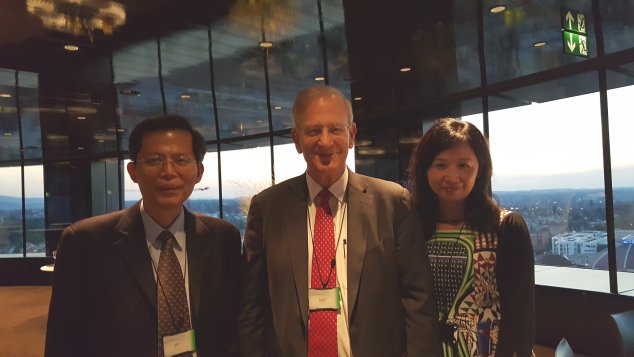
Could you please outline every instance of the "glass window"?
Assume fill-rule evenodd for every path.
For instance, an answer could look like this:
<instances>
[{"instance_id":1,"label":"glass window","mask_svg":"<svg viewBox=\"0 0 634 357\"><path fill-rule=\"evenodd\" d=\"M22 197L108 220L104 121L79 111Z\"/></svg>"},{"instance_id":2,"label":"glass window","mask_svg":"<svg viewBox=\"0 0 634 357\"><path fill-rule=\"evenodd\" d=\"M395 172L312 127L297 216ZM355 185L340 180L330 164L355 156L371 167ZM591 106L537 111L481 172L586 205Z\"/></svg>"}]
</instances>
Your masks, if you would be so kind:
<instances>
[{"instance_id":1,"label":"glass window","mask_svg":"<svg viewBox=\"0 0 634 357\"><path fill-rule=\"evenodd\" d=\"M536 284L609 292L608 271L594 268L596 260L607 247L600 105L597 90L597 74L593 72L581 75L506 92L490 97L489 102L492 110L489 114L490 132L490 144L494 168L493 192L502 207L522 214L529 228L536 257Z\"/></svg>"},{"instance_id":2,"label":"glass window","mask_svg":"<svg viewBox=\"0 0 634 357\"><path fill-rule=\"evenodd\" d=\"M0 108L3 108L0 111L0 160L4 161L9 160L20 160L20 141L18 121L15 93L16 80L15 75L15 71L8 70L0 68Z\"/></svg>"},{"instance_id":3,"label":"glass window","mask_svg":"<svg viewBox=\"0 0 634 357\"><path fill-rule=\"evenodd\" d=\"M264 71L264 61L263 50L259 45L262 40L262 30L259 25L261 12L256 9L248 1L244 0L235 3L231 10L228 19L215 22L212 26L212 54L213 58L216 101L221 138L237 137L269 131L267 102Z\"/></svg>"},{"instance_id":4,"label":"glass window","mask_svg":"<svg viewBox=\"0 0 634 357\"><path fill-rule=\"evenodd\" d=\"M20 90L20 104L24 153L24 159L42 158L42 135L40 123L39 93L38 86L38 73L33 73L20 71L18 74L18 83Z\"/></svg>"},{"instance_id":5,"label":"glass window","mask_svg":"<svg viewBox=\"0 0 634 357\"><path fill-rule=\"evenodd\" d=\"M6 167L0 167L0 180L3 184L0 187L0 257L23 257L23 251L22 207L22 186L21 179L22 175L20 166L8 166Z\"/></svg>"},{"instance_id":6,"label":"glass window","mask_svg":"<svg viewBox=\"0 0 634 357\"><path fill-rule=\"evenodd\" d=\"M459 0L454 0L453 5L454 17L451 25L453 32L453 36L455 52L455 75L451 75L444 85L443 93L451 93L480 86L481 83L477 33L478 33L476 17L477 15L476 2L466 2Z\"/></svg>"},{"instance_id":7,"label":"glass window","mask_svg":"<svg viewBox=\"0 0 634 357\"><path fill-rule=\"evenodd\" d=\"M295 97L301 89L316 84L315 77L319 75L323 76L323 57L319 39L320 33L316 2L312 0L301 0L297 2L299 6L284 4L281 9L285 14L282 20L270 24L264 33L266 40L272 42L272 47L267 49L267 64L273 124L273 130L292 128L291 110Z\"/></svg>"},{"instance_id":8,"label":"glass window","mask_svg":"<svg viewBox=\"0 0 634 357\"><path fill-rule=\"evenodd\" d=\"M193 211L219 218L220 216L219 187L218 154L214 146L211 151L207 152L203 160L204 170L203 176L201 180L194 188L194 190L188 201L186 202L186 206Z\"/></svg>"},{"instance_id":9,"label":"glass window","mask_svg":"<svg viewBox=\"0 0 634 357\"><path fill-rule=\"evenodd\" d=\"M279 183L291 178L298 176L305 172L306 168L306 162L303 157L303 155L298 153L292 140L290 136L274 136L274 161L275 183Z\"/></svg>"},{"instance_id":10,"label":"glass window","mask_svg":"<svg viewBox=\"0 0 634 357\"><path fill-rule=\"evenodd\" d=\"M415 115L409 114L409 120L402 121L402 113L395 117L388 116L374 122L374 124L360 126L355 142L356 164L359 172L369 176L377 177L396 182L404 186L408 185L408 168L412 152L423 134L431 125L433 121L439 118L452 117L470 121L482 130L483 125L482 106L482 100L478 98L458 102L444 103L431 107L427 107L423 114ZM402 122L396 126L390 124L398 121Z\"/></svg>"},{"instance_id":11,"label":"glass window","mask_svg":"<svg viewBox=\"0 0 634 357\"><path fill-rule=\"evenodd\" d=\"M488 84L511 79L537 72L586 60L585 58L564 53L564 41L562 33L561 8L562 2L554 0L534 1L513 0L505 2L506 10L495 14L489 10L499 2L494 0L485 0L483 4L485 60ZM590 58L597 56L591 1L587 0L573 0L565 2L565 6L578 11L585 15L587 34L588 54Z\"/></svg>"},{"instance_id":12,"label":"glass window","mask_svg":"<svg viewBox=\"0 0 634 357\"><path fill-rule=\"evenodd\" d=\"M349 66L344 13L343 0L326 0L321 2L326 49L326 53L328 64L328 74L329 84L337 88L350 98L350 82L351 78Z\"/></svg>"},{"instance_id":13,"label":"glass window","mask_svg":"<svg viewBox=\"0 0 634 357\"><path fill-rule=\"evenodd\" d=\"M632 249L634 245L634 159L632 147L632 134L634 130L634 123L631 118L631 102L634 97L634 78L629 74L634 68L634 64L631 63L607 72L609 120L610 134L610 148L612 171L613 199L618 283L619 292L634 296L634 253ZM607 251L597 262L597 268L607 269Z\"/></svg>"},{"instance_id":14,"label":"glass window","mask_svg":"<svg viewBox=\"0 0 634 357\"><path fill-rule=\"evenodd\" d=\"M91 162L92 204L92 214L96 215L108 213L119 209L119 161L115 158L109 158Z\"/></svg>"},{"instance_id":15,"label":"glass window","mask_svg":"<svg viewBox=\"0 0 634 357\"><path fill-rule=\"evenodd\" d=\"M44 170L46 178L44 182L45 214L47 225L46 240L47 252L52 252L56 250L61 236L61 231L73 221L73 213L87 208L83 213L84 217L90 214L89 207L82 207L78 205L74 208L71 192L71 177L73 168L70 161L56 161L44 163ZM78 186L86 187L86 181L78 182ZM81 198L85 201L85 196Z\"/></svg>"},{"instance_id":16,"label":"glass window","mask_svg":"<svg viewBox=\"0 0 634 357\"><path fill-rule=\"evenodd\" d=\"M25 197L26 255L28 257L41 257L47 255L46 238L47 231L45 223L46 223L44 212L44 178L43 165L39 164L29 165L24 167L24 190ZM58 228L60 231L57 233L61 233L61 228Z\"/></svg>"},{"instance_id":17,"label":"glass window","mask_svg":"<svg viewBox=\"0 0 634 357\"><path fill-rule=\"evenodd\" d=\"M207 27L179 32L161 39L161 50L162 76L164 87L167 113L181 115L189 119L194 127L201 133L206 140L217 140L211 86L209 47L209 39Z\"/></svg>"},{"instance_id":18,"label":"glass window","mask_svg":"<svg viewBox=\"0 0 634 357\"><path fill-rule=\"evenodd\" d=\"M122 147L128 149L128 143L129 131L144 118L163 114L163 102L159 80L158 48L156 40L150 40L138 44L132 45L114 53L113 58L114 83L118 92L118 112L120 116L121 129L125 132L123 136Z\"/></svg>"},{"instance_id":19,"label":"glass window","mask_svg":"<svg viewBox=\"0 0 634 357\"><path fill-rule=\"evenodd\" d=\"M634 0L619 0L615 1L599 1L604 35L604 44L605 52L610 53L634 47L634 20L632 16L634 13Z\"/></svg>"},{"instance_id":20,"label":"glass window","mask_svg":"<svg viewBox=\"0 0 634 357\"><path fill-rule=\"evenodd\" d=\"M251 196L272 185L271 158L270 138L265 138L225 144L221 144L221 169L222 173L223 211L224 219L235 225L244 233Z\"/></svg>"}]
</instances>

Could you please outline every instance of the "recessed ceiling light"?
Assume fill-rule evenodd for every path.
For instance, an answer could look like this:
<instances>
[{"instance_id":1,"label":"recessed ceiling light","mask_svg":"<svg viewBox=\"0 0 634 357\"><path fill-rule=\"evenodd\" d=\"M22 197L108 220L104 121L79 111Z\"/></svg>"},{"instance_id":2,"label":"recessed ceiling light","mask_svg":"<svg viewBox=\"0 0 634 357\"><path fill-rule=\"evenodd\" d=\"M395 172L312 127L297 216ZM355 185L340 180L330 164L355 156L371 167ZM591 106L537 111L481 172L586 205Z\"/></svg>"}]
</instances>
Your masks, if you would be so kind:
<instances>
[{"instance_id":1,"label":"recessed ceiling light","mask_svg":"<svg viewBox=\"0 0 634 357\"><path fill-rule=\"evenodd\" d=\"M356 147L362 147L369 146L373 143L371 142L373 141L369 140L357 139L359 140L355 140L354 145Z\"/></svg>"},{"instance_id":2,"label":"recessed ceiling light","mask_svg":"<svg viewBox=\"0 0 634 357\"><path fill-rule=\"evenodd\" d=\"M325 79L325 77L321 75L318 75L314 77L314 80L317 81L324 81Z\"/></svg>"},{"instance_id":3,"label":"recessed ceiling light","mask_svg":"<svg viewBox=\"0 0 634 357\"><path fill-rule=\"evenodd\" d=\"M77 119L80 120L84 120L87 118L84 116L78 116Z\"/></svg>"},{"instance_id":4,"label":"recessed ceiling light","mask_svg":"<svg viewBox=\"0 0 634 357\"><path fill-rule=\"evenodd\" d=\"M73 51L71 52L77 51L79 50L79 46L75 45L67 44L68 45L64 45L64 49L68 51Z\"/></svg>"},{"instance_id":5,"label":"recessed ceiling light","mask_svg":"<svg viewBox=\"0 0 634 357\"><path fill-rule=\"evenodd\" d=\"M547 45L547 42L545 41L538 41L532 44L534 45L532 46L537 47L542 47Z\"/></svg>"},{"instance_id":6,"label":"recessed ceiling light","mask_svg":"<svg viewBox=\"0 0 634 357\"><path fill-rule=\"evenodd\" d=\"M401 137L403 138L399 138L398 141L401 144L408 145L417 144L422 139L419 137Z\"/></svg>"},{"instance_id":7,"label":"recessed ceiling light","mask_svg":"<svg viewBox=\"0 0 634 357\"><path fill-rule=\"evenodd\" d=\"M6 132L5 131L4 136L12 136L12 133L10 132Z\"/></svg>"},{"instance_id":8,"label":"recessed ceiling light","mask_svg":"<svg viewBox=\"0 0 634 357\"><path fill-rule=\"evenodd\" d=\"M85 148L81 146L79 146L78 145L77 150L84 150Z\"/></svg>"},{"instance_id":9,"label":"recessed ceiling light","mask_svg":"<svg viewBox=\"0 0 634 357\"><path fill-rule=\"evenodd\" d=\"M359 97L354 97L353 100L356 101L361 101L362 99L362 97L358 96Z\"/></svg>"},{"instance_id":10,"label":"recessed ceiling light","mask_svg":"<svg viewBox=\"0 0 634 357\"><path fill-rule=\"evenodd\" d=\"M9 93L0 93L0 98L10 98L13 96Z\"/></svg>"},{"instance_id":11,"label":"recessed ceiling light","mask_svg":"<svg viewBox=\"0 0 634 357\"><path fill-rule=\"evenodd\" d=\"M277 110L281 110L282 108L282 106L274 106L274 109Z\"/></svg>"},{"instance_id":12,"label":"recessed ceiling light","mask_svg":"<svg viewBox=\"0 0 634 357\"><path fill-rule=\"evenodd\" d=\"M489 11L493 14L495 14L500 13L505 11L507 7L505 6L507 5L497 4L499 5L495 5L491 7L490 7Z\"/></svg>"},{"instance_id":13,"label":"recessed ceiling light","mask_svg":"<svg viewBox=\"0 0 634 357\"><path fill-rule=\"evenodd\" d=\"M400 72L407 72L411 71L411 67L402 67L401 69L400 67Z\"/></svg>"},{"instance_id":14,"label":"recessed ceiling light","mask_svg":"<svg viewBox=\"0 0 634 357\"><path fill-rule=\"evenodd\" d=\"M189 94L184 93L180 95L179 94L179 98L183 100L187 100L191 98L191 95Z\"/></svg>"},{"instance_id":15,"label":"recessed ceiling light","mask_svg":"<svg viewBox=\"0 0 634 357\"><path fill-rule=\"evenodd\" d=\"M366 147L357 150L357 154L360 155L377 156L381 156L386 154L386 150L382 148L374 148Z\"/></svg>"},{"instance_id":16,"label":"recessed ceiling light","mask_svg":"<svg viewBox=\"0 0 634 357\"><path fill-rule=\"evenodd\" d=\"M129 89L125 89L120 91L120 94L128 96L139 96L141 93L138 91Z\"/></svg>"},{"instance_id":17,"label":"recessed ceiling light","mask_svg":"<svg viewBox=\"0 0 634 357\"><path fill-rule=\"evenodd\" d=\"M273 43L269 41L261 41L259 44L260 47L263 48L269 48L273 46Z\"/></svg>"}]
</instances>

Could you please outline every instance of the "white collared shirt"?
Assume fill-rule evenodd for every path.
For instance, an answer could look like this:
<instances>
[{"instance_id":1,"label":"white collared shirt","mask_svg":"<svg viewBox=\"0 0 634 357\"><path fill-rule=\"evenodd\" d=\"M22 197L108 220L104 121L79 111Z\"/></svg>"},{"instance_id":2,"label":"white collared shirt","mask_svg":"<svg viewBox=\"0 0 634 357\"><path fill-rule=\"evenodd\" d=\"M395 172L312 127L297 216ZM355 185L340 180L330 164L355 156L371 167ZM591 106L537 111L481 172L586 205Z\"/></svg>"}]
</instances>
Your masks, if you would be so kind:
<instances>
[{"instance_id":1,"label":"white collared shirt","mask_svg":"<svg viewBox=\"0 0 634 357\"><path fill-rule=\"evenodd\" d=\"M187 305L190 310L190 325L191 323L191 310L190 295L188 273L186 247L186 234L184 224L184 210L181 208L181 212L172 224L167 228L175 237L177 244L174 248L174 252L179 262L184 279L187 298ZM164 229L157 223L154 220L144 209L142 200L140 207L141 216L145 231L147 246L152 260L154 277L156 282L157 276L157 270L162 244L157 238ZM194 351L194 357L198 356Z\"/></svg>"},{"instance_id":2,"label":"white collared shirt","mask_svg":"<svg viewBox=\"0 0 634 357\"><path fill-rule=\"evenodd\" d=\"M348 180L348 168L341 177L332 185L328 189L333 196L329 201L334 222L334 235L336 250L336 271L337 285L340 289L340 304L341 308L337 314L338 357L348 357L352 356L350 343L349 331L348 310L347 261L347 212L346 191ZM310 200L308 206L308 229L307 235L308 243L308 286L311 287L311 279L313 242L312 239L315 219L316 209L316 198L323 188L306 172L307 182Z\"/></svg>"}]
</instances>

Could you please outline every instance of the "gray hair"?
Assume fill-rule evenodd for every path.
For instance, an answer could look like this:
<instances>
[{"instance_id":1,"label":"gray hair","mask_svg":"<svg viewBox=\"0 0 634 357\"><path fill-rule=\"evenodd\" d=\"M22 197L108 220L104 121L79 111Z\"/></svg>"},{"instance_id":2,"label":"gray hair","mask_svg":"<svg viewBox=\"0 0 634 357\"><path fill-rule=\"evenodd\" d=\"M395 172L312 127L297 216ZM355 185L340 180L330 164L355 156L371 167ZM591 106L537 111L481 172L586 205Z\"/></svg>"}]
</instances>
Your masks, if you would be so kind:
<instances>
[{"instance_id":1,"label":"gray hair","mask_svg":"<svg viewBox=\"0 0 634 357\"><path fill-rule=\"evenodd\" d=\"M306 88L299 92L295 100L292 110L292 120L293 128L297 128L297 121L310 105L317 100L323 98L340 98L345 104L348 116L347 120L349 126L353 121L353 115L351 102L347 99L343 93L335 87L319 85Z\"/></svg>"}]
</instances>

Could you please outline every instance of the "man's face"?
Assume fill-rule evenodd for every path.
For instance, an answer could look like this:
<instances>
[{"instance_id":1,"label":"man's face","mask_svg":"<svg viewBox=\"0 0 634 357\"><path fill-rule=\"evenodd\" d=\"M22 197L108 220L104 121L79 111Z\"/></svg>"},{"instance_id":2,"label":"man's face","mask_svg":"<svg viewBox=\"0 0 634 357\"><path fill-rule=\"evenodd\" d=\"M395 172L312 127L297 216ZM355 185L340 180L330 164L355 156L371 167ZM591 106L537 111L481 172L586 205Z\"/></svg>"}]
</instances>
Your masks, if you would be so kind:
<instances>
[{"instance_id":1,"label":"man's face","mask_svg":"<svg viewBox=\"0 0 634 357\"><path fill-rule=\"evenodd\" d=\"M130 177L139 186L143 199L144 208L151 214L163 210L174 210L179 209L192 192L195 184L201 180L204 169L202 163L197 163L192 148L192 136L188 131L176 129L146 133L142 139L141 149L135 162L130 162L127 167Z\"/></svg>"},{"instance_id":2,"label":"man's face","mask_svg":"<svg viewBox=\"0 0 634 357\"><path fill-rule=\"evenodd\" d=\"M302 153L307 164L307 171L310 176L323 187L326 188L333 184L343 173L346 167L346 160L349 149L353 147L356 133L356 123L348 124L347 117L348 113L345 103L341 98L331 97L318 99L307 107L305 111L296 121L296 128L292 128L292 137L298 153Z\"/></svg>"}]
</instances>

